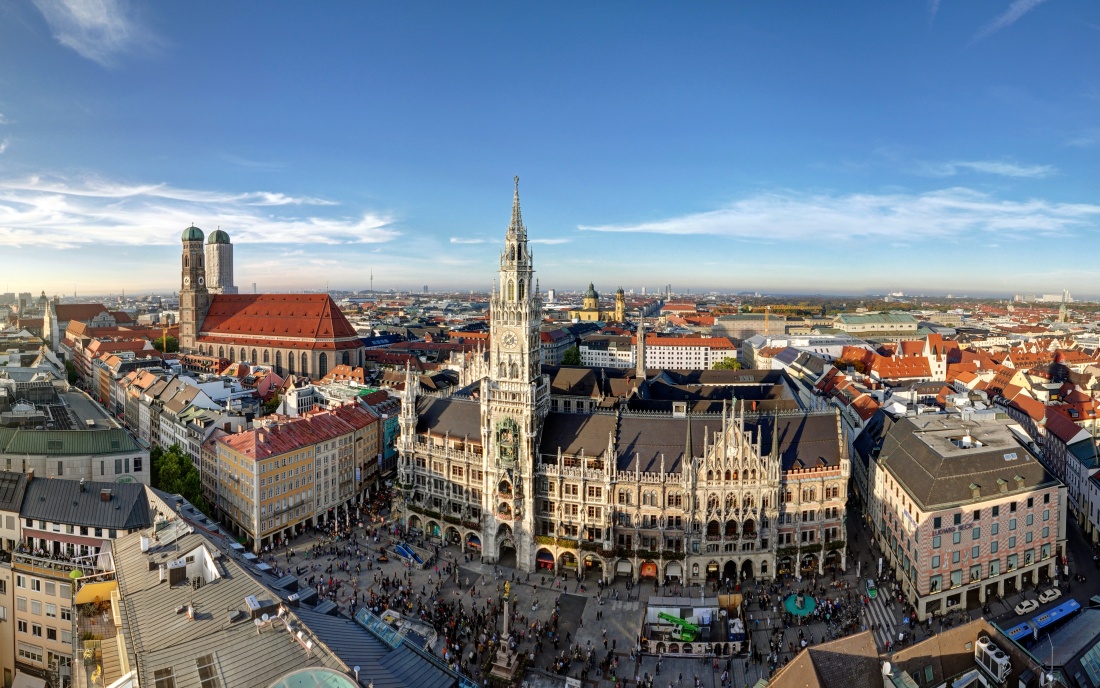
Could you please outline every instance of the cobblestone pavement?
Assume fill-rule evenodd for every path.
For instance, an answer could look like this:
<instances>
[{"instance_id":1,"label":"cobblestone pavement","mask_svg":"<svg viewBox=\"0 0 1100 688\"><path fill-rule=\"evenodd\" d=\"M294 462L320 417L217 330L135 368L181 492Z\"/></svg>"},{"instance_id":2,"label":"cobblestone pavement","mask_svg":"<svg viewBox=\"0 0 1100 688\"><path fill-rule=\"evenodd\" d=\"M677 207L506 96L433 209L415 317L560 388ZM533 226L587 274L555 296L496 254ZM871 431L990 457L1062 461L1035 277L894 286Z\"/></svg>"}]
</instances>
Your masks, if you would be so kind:
<instances>
[{"instance_id":1,"label":"cobblestone pavement","mask_svg":"<svg viewBox=\"0 0 1100 688\"><path fill-rule=\"evenodd\" d=\"M534 654L528 678L531 686L562 685L564 677L552 673L555 660L574 646L600 660L609 653L619 662L614 677L589 670L585 684L606 688L649 678L656 688L692 688L698 676L699 686L720 688L722 672L728 672L733 687L752 686L773 671L767 659L774 647L777 667L787 662L801 649L800 630L809 645L827 639L827 625L820 622L783 629L780 610L771 606L761 609L757 601L744 608L747 630L756 656L725 657L702 659L630 655L637 644L647 600L655 594L668 592L647 581L637 585L618 577L600 591L593 575L586 580L523 573L509 568L482 563L475 553L466 554L458 547L416 543L423 559L437 553L441 563L421 569L395 555L388 536L383 535L377 544L356 527L355 536L371 553L384 544L391 560L367 570L368 553L363 555L363 567L358 576L353 569L359 558L323 554L315 559L302 556L315 544L346 546L347 539L333 543L318 533L300 536L287 545L297 553L290 561L290 567L318 567L299 576L303 586L310 575L328 575L328 566L333 565L333 577L342 582L344 591L336 597L342 613L351 614L350 590L368 591L374 583L375 574L411 576L411 590L429 593L445 561L458 563L458 585L447 579L440 594L461 601L467 609L473 602L482 607L487 598L499 599L505 581L512 581L512 595L519 600L513 609L527 627L536 619L548 624L556 605L560 605L559 644L544 643L542 651ZM940 629L941 622L913 630L902 623L902 607L890 596L890 585L882 586L880 597L865 607L857 596L861 584L878 559L865 527L855 520L850 521L849 539L859 559L849 562L848 571L836 577L839 587L826 587L824 597L844 597L850 592L860 609L858 630L872 628L881 651L903 631L909 640L919 640ZM831 585L835 578L827 575L814 582L785 578L777 583L746 583L741 592L757 593L779 587L777 598L802 588ZM1034 591L992 603L991 615L1014 619L1011 609L1019 597L1034 596ZM946 623L958 623L981 615L981 609L955 613ZM287 572L286 548L265 559ZM679 594L691 597L705 592L699 586L685 586ZM572 662L566 676L580 678L580 662ZM349 561L352 571L335 572L339 561ZM525 640L519 648L527 654L534 652L534 643ZM432 650L442 655L442 640L437 640ZM712 596L716 590L708 584L705 593Z\"/></svg>"}]
</instances>

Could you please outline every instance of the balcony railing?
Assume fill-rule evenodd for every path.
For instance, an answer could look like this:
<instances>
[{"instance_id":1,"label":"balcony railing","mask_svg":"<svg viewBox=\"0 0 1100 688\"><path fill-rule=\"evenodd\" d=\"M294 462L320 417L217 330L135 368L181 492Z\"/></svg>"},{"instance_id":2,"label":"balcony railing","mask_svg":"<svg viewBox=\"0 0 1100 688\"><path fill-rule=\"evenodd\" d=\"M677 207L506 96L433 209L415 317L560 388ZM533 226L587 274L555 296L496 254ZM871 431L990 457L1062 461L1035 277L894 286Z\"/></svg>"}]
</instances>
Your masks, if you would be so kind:
<instances>
[{"instance_id":1,"label":"balcony railing","mask_svg":"<svg viewBox=\"0 0 1100 688\"><path fill-rule=\"evenodd\" d=\"M103 555L96 555L67 559L35 556L23 553L12 553L12 560L13 568L36 576L58 578L70 578L71 572L75 570L80 572L80 577L102 575L113 571L113 561L110 554ZM100 568L99 561L103 557L110 564L110 568Z\"/></svg>"}]
</instances>

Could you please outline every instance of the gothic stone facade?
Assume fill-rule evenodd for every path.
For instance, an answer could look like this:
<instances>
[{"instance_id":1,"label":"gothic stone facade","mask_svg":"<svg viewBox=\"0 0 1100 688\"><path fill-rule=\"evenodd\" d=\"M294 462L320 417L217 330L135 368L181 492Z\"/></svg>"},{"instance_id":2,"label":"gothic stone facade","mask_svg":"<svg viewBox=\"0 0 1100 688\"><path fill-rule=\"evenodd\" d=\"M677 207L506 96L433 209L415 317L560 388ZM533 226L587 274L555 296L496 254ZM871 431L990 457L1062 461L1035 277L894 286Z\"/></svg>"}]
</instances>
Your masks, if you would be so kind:
<instances>
[{"instance_id":1,"label":"gothic stone facade","mask_svg":"<svg viewBox=\"0 0 1100 688\"><path fill-rule=\"evenodd\" d=\"M499 287L492 295L490 362L477 397L419 398L410 371L402 408L397 513L408 527L525 571L586 572L606 577L669 578L690 582L772 576L786 571L805 576L823 573L827 566L845 567L845 506L850 464L836 413L753 414L730 404L720 413L700 416L625 412L614 409L567 412L550 411L550 386L538 363L540 302L516 191L500 264Z\"/></svg>"}]
</instances>

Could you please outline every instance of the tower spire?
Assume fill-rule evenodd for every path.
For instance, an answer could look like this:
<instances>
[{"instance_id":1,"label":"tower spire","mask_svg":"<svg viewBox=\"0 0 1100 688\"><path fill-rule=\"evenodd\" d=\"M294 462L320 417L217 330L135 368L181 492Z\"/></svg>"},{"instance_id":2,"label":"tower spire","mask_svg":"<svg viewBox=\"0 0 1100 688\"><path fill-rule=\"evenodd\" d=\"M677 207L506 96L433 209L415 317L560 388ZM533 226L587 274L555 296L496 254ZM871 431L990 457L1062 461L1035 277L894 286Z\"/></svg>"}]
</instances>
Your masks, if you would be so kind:
<instances>
[{"instance_id":1,"label":"tower spire","mask_svg":"<svg viewBox=\"0 0 1100 688\"><path fill-rule=\"evenodd\" d=\"M508 235L517 235L521 236L525 234L525 229L523 225L521 213L518 187L519 179L518 174L514 179L515 186L511 222L508 231Z\"/></svg>"}]
</instances>

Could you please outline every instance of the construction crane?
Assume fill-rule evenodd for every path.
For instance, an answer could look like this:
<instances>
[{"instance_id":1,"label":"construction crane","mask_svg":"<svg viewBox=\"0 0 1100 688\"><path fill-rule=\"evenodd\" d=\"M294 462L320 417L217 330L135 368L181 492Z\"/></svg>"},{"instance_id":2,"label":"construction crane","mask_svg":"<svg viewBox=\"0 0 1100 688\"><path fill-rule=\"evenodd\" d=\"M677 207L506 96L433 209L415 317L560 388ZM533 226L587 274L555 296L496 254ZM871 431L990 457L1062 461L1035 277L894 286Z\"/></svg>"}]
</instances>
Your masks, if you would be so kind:
<instances>
[{"instance_id":1,"label":"construction crane","mask_svg":"<svg viewBox=\"0 0 1100 688\"><path fill-rule=\"evenodd\" d=\"M699 626L691 623L683 619L661 611L658 615L659 620L667 621L676 627L672 630L672 637L676 640L684 642L693 642L699 637Z\"/></svg>"}]
</instances>

